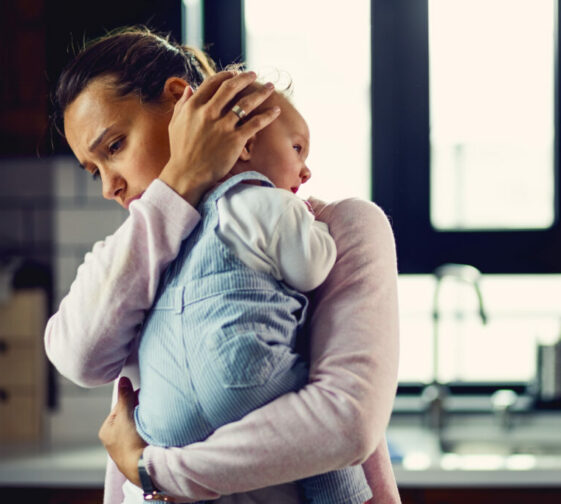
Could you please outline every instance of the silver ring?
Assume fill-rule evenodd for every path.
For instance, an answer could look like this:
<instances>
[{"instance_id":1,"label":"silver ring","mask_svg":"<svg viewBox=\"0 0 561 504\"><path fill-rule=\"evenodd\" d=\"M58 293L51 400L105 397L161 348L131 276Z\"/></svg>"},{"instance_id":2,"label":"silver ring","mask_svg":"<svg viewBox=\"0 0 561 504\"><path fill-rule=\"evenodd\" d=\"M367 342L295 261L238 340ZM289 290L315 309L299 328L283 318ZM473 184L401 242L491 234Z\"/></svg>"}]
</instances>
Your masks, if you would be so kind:
<instances>
[{"instance_id":1,"label":"silver ring","mask_svg":"<svg viewBox=\"0 0 561 504\"><path fill-rule=\"evenodd\" d=\"M238 116L238 117L241 121L244 117L248 116L247 115L246 111L236 104L232 107L231 111Z\"/></svg>"}]
</instances>

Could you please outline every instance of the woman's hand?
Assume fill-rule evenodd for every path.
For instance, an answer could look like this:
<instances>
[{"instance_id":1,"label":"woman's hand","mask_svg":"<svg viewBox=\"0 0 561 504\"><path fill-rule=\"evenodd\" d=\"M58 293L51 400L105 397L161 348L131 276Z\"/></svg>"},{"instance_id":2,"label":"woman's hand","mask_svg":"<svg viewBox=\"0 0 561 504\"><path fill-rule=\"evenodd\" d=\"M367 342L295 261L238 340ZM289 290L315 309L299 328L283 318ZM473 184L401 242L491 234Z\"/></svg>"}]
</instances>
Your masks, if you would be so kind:
<instances>
[{"instance_id":1,"label":"woman's hand","mask_svg":"<svg viewBox=\"0 0 561 504\"><path fill-rule=\"evenodd\" d=\"M265 109L242 123L237 115L231 109L235 96L253 83L256 77L253 72L237 74L230 72L220 72L204 81L195 94L188 86L176 104L169 127L170 141L170 160L163 169L159 178L186 199L194 207L206 191L227 174L234 165L247 141L276 118L280 111L277 107ZM258 86L255 90L239 99L236 104L249 114L267 99L273 91L273 85Z\"/></svg>"},{"instance_id":2,"label":"woman's hand","mask_svg":"<svg viewBox=\"0 0 561 504\"><path fill-rule=\"evenodd\" d=\"M134 484L140 487L141 485L138 473L138 462L146 444L136 431L133 413L137 400L136 395L128 378L119 379L118 392L118 401L111 412L102 425L98 434L109 455L126 478Z\"/></svg>"}]
</instances>

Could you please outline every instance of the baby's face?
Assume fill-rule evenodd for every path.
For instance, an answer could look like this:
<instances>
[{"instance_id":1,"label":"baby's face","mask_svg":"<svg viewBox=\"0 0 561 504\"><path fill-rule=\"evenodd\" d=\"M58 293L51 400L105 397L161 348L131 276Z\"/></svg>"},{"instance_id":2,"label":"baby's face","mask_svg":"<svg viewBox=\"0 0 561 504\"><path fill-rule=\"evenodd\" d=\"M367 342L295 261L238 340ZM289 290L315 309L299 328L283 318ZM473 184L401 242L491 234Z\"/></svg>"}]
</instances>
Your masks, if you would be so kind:
<instances>
[{"instance_id":1,"label":"baby's face","mask_svg":"<svg viewBox=\"0 0 561 504\"><path fill-rule=\"evenodd\" d=\"M280 106L281 110L280 116L268 126L257 134L253 142L248 144L248 151L249 159L244 170L252 170L260 172L269 178L276 186L296 193L301 185L311 177L311 173L305 162L308 156L310 143L310 134L306 121L296 109L282 94L275 92L265 103L265 107Z\"/></svg>"}]
</instances>

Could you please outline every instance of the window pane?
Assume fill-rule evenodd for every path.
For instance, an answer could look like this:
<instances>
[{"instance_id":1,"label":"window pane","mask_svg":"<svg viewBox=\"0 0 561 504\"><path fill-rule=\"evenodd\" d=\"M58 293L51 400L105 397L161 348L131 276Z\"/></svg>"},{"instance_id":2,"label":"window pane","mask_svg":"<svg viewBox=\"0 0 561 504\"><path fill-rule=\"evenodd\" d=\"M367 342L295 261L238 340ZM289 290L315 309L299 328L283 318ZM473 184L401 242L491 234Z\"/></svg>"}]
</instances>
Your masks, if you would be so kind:
<instances>
[{"instance_id":1,"label":"window pane","mask_svg":"<svg viewBox=\"0 0 561 504\"><path fill-rule=\"evenodd\" d=\"M430 108L431 172L431 220L434 227L442 230L463 229L523 229L548 228L554 222L554 58L555 0L429 0Z\"/></svg>"},{"instance_id":2,"label":"window pane","mask_svg":"<svg viewBox=\"0 0 561 504\"><path fill-rule=\"evenodd\" d=\"M352 196L371 199L370 175L371 171L370 72L370 2L366 0L344 4L319 0L244 0L245 31L245 48L248 67L276 82L279 75L287 75L293 80L293 101L308 123L311 134L311 148L308 163L313 175L310 181L303 186L299 195L306 196L310 194L325 200L333 200Z\"/></svg>"},{"instance_id":3,"label":"window pane","mask_svg":"<svg viewBox=\"0 0 561 504\"><path fill-rule=\"evenodd\" d=\"M561 275L484 275L481 280L481 291L488 323L483 325L478 312L479 305L473 288L465 283L460 283L451 278L442 281L438 304L439 320L438 324L439 352L438 381L488 382L529 381L534 378L536 367L536 347L538 343L551 344L561 335L560 300ZM399 378L402 382L429 382L433 380L432 358L433 332L435 328L433 319L435 282L434 277L429 275L399 275L400 332L400 355Z\"/></svg>"}]
</instances>

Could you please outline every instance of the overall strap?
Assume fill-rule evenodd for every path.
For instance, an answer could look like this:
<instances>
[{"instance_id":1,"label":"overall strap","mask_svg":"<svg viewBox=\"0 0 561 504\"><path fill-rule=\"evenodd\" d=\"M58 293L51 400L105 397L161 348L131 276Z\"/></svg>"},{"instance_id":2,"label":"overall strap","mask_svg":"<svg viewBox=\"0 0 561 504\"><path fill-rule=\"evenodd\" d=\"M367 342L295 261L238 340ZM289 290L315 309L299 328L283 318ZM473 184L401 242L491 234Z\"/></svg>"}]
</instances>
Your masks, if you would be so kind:
<instances>
[{"instance_id":1,"label":"overall strap","mask_svg":"<svg viewBox=\"0 0 561 504\"><path fill-rule=\"evenodd\" d=\"M264 175L254 171L247 171L235 175L229 178L214 189L203 199L203 206L206 207L212 205L225 194L225 193L238 184L244 181L250 181L257 180L263 183L262 185L270 187L274 187L274 184Z\"/></svg>"}]
</instances>

